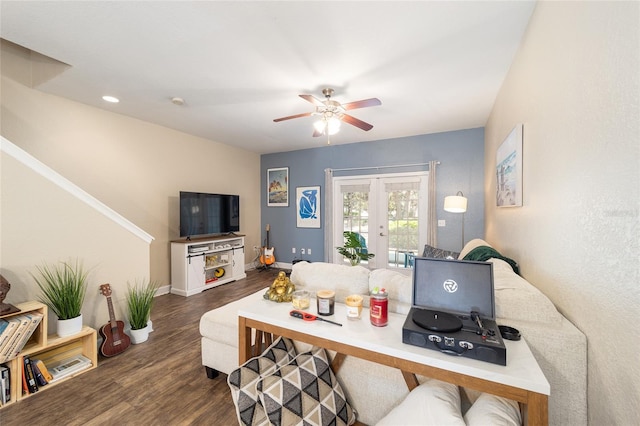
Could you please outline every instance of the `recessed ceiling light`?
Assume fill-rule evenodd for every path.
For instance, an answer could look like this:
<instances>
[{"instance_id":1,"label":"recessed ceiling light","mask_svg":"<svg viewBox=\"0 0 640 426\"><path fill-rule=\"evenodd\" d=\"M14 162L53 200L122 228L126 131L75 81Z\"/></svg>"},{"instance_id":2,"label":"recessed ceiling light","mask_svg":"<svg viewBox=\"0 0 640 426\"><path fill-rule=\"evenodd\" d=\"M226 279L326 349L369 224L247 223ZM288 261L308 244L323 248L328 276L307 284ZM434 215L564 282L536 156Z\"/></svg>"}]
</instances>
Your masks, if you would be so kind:
<instances>
[{"instance_id":1,"label":"recessed ceiling light","mask_svg":"<svg viewBox=\"0 0 640 426\"><path fill-rule=\"evenodd\" d=\"M102 99L108 102L114 103L118 103L119 101L119 99L115 97L111 96L108 96L106 95L102 97Z\"/></svg>"}]
</instances>

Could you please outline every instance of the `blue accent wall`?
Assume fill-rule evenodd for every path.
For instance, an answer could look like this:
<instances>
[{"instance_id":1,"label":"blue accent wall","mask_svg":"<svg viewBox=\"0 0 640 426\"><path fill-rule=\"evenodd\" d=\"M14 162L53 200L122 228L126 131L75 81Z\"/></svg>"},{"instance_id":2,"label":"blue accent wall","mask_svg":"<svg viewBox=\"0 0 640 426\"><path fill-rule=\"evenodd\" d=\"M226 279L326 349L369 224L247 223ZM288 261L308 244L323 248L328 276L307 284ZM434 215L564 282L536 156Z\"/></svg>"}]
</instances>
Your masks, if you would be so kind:
<instances>
[{"instance_id":1,"label":"blue accent wall","mask_svg":"<svg viewBox=\"0 0 640 426\"><path fill-rule=\"evenodd\" d=\"M270 225L270 245L274 247L277 261L289 263L295 258L321 262L324 258L324 169L382 166L424 163L434 160L440 161L437 171L437 217L446 221L446 227L438 227L438 246L443 249L461 251L462 215L443 211L444 197L462 191L468 199L468 210L464 217L466 242L474 238L484 238L484 128L464 130L341 145L331 145L295 151L261 155L261 200L262 212L261 216L262 242L265 237L266 224ZM321 229L296 228L295 188L302 186L321 186ZM289 207L267 207L267 168L289 167ZM366 170L358 173L368 174L413 171L405 167L378 170ZM300 255L300 248L311 249L312 255ZM296 247L296 255L292 254L291 247ZM317 138L309 142L317 144Z\"/></svg>"}]
</instances>

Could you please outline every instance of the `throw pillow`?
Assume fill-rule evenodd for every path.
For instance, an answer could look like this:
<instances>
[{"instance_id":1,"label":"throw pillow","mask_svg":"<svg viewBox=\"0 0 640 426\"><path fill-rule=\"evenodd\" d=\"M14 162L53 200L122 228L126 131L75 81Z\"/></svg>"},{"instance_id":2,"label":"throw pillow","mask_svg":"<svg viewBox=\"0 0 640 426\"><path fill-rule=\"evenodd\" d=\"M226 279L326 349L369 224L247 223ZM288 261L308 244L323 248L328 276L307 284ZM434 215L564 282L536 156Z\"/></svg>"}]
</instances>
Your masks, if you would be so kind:
<instances>
[{"instance_id":1,"label":"throw pillow","mask_svg":"<svg viewBox=\"0 0 640 426\"><path fill-rule=\"evenodd\" d=\"M260 399L268 417L270 424L279 426L302 425L308 426L317 425L349 425L354 423L356 418L355 412L347 401L343 390L332 371L325 350L314 346L311 351L297 356L292 362L276 371L273 375L261 379L257 386Z\"/></svg>"},{"instance_id":2,"label":"throw pillow","mask_svg":"<svg viewBox=\"0 0 640 426\"><path fill-rule=\"evenodd\" d=\"M429 245L425 245L422 257L432 258L449 259L457 259L460 254L459 252L449 251L437 248Z\"/></svg>"},{"instance_id":3,"label":"throw pillow","mask_svg":"<svg viewBox=\"0 0 640 426\"><path fill-rule=\"evenodd\" d=\"M482 393L467 412L463 418L468 426L479 425L493 425L514 426L522 424L522 418L519 409L518 403L512 400L485 393Z\"/></svg>"},{"instance_id":4,"label":"throw pillow","mask_svg":"<svg viewBox=\"0 0 640 426\"><path fill-rule=\"evenodd\" d=\"M466 426L461 413L461 400L458 386L434 379L430 379L411 391L405 399L382 419L378 422L376 426L417 425L445 426L443 425Z\"/></svg>"},{"instance_id":5,"label":"throw pillow","mask_svg":"<svg viewBox=\"0 0 640 426\"><path fill-rule=\"evenodd\" d=\"M250 426L267 424L266 414L257 394L256 385L262 377L270 375L283 365L287 364L297 355L292 341L286 338L280 337L259 356L252 358L229 374L227 381L230 388L238 419L240 425Z\"/></svg>"}]
</instances>

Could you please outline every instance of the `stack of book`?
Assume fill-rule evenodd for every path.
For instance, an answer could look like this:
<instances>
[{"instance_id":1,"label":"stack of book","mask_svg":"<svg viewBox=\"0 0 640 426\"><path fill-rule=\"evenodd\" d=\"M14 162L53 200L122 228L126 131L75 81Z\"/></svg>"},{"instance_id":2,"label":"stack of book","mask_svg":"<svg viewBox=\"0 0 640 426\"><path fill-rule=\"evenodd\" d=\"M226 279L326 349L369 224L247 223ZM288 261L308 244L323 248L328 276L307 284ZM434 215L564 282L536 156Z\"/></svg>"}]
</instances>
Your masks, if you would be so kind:
<instances>
[{"instance_id":1,"label":"stack of book","mask_svg":"<svg viewBox=\"0 0 640 426\"><path fill-rule=\"evenodd\" d=\"M0 363L3 363L16 357L22 350L42 320L43 314L36 312L28 313L14 316L4 319L0 319Z\"/></svg>"}]
</instances>

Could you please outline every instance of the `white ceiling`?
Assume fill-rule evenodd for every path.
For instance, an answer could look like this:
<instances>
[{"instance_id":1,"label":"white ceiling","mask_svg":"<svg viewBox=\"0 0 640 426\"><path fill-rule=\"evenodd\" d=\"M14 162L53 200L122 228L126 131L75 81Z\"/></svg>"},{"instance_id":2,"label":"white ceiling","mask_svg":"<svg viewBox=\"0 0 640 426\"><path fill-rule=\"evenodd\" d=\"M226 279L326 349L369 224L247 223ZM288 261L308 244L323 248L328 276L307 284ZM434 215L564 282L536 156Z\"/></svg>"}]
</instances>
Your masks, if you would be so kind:
<instances>
[{"instance_id":1,"label":"white ceiling","mask_svg":"<svg viewBox=\"0 0 640 426\"><path fill-rule=\"evenodd\" d=\"M352 143L484 126L536 3L531 1L394 1L314 2L178 1L128 2L0 1L0 35L5 39L70 65L67 71L38 86L39 90L227 144L264 154L326 145L326 138L312 138L312 117L273 123L274 118L313 111L314 107L297 94L311 94L323 100L322 87L335 88L334 100L343 103L377 97L383 105L349 111L352 115L375 126L367 132L346 124L331 140L332 144ZM100 98L107 93L121 98L119 104L107 104ZM183 97L185 106L171 104L171 97Z\"/></svg>"}]
</instances>

